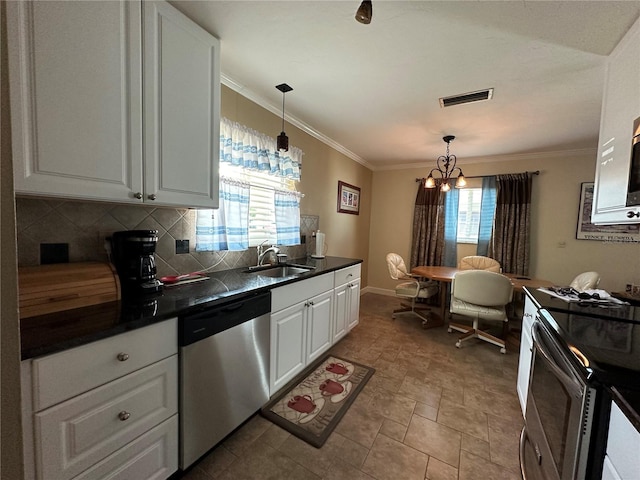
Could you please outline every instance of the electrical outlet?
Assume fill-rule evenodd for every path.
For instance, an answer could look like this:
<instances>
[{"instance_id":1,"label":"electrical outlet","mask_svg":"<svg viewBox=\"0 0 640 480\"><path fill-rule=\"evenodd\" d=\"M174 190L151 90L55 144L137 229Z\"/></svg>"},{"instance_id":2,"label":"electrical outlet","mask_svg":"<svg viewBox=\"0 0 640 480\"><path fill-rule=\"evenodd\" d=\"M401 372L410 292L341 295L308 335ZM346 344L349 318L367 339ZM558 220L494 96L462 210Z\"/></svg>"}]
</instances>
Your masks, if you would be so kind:
<instances>
[{"instance_id":1,"label":"electrical outlet","mask_svg":"<svg viewBox=\"0 0 640 480\"><path fill-rule=\"evenodd\" d=\"M176 254L188 254L189 252L189 241L190 240L187 239L183 240L176 240L175 243L176 244L175 248Z\"/></svg>"}]
</instances>

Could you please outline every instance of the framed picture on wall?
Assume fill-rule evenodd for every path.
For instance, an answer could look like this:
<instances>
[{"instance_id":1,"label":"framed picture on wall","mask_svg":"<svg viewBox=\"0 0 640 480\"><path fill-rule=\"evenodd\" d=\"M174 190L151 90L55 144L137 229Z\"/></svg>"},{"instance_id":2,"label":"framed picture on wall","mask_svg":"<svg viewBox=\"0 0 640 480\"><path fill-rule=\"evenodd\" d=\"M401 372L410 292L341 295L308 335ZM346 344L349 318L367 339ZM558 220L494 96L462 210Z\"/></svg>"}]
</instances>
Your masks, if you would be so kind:
<instances>
[{"instance_id":1,"label":"framed picture on wall","mask_svg":"<svg viewBox=\"0 0 640 480\"><path fill-rule=\"evenodd\" d=\"M591 214L594 190L594 182L581 183L581 191L576 238L579 239L618 242L640 242L640 224L618 225L595 225L591 223Z\"/></svg>"},{"instance_id":2,"label":"framed picture on wall","mask_svg":"<svg viewBox=\"0 0 640 480\"><path fill-rule=\"evenodd\" d=\"M337 211L341 213L355 214L359 215L360 197L360 188L338 180L337 209Z\"/></svg>"}]
</instances>

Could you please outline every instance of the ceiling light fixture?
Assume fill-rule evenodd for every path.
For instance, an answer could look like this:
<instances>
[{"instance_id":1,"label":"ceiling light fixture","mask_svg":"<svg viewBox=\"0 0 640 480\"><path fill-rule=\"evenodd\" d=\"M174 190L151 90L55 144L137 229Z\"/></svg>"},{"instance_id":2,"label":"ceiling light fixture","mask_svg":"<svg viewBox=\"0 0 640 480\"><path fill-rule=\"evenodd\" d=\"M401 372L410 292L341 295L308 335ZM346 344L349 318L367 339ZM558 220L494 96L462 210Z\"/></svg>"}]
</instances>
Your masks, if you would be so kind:
<instances>
[{"instance_id":1,"label":"ceiling light fixture","mask_svg":"<svg viewBox=\"0 0 640 480\"><path fill-rule=\"evenodd\" d=\"M282 130L280 134L277 138L277 147L278 151L288 151L289 145L289 140L284 130L285 116L285 93L293 90L294 89L285 83L278 85L275 88L282 92Z\"/></svg>"},{"instance_id":2,"label":"ceiling light fixture","mask_svg":"<svg viewBox=\"0 0 640 480\"><path fill-rule=\"evenodd\" d=\"M449 181L456 170L460 171L455 183L455 188L462 188L466 186L467 182L460 167L456 167L457 159L455 155L450 155L449 150L450 142L454 140L455 136L451 135L443 136L443 140L447 143L446 151L446 155L438 157L436 167L431 170L425 182L425 188L435 188L436 184L436 181L433 176L434 171L439 173L441 177L441 191L447 192L451 189Z\"/></svg>"},{"instance_id":3,"label":"ceiling light fixture","mask_svg":"<svg viewBox=\"0 0 640 480\"><path fill-rule=\"evenodd\" d=\"M370 24L372 17L372 0L363 0L356 13L355 18L357 21L363 24Z\"/></svg>"}]
</instances>

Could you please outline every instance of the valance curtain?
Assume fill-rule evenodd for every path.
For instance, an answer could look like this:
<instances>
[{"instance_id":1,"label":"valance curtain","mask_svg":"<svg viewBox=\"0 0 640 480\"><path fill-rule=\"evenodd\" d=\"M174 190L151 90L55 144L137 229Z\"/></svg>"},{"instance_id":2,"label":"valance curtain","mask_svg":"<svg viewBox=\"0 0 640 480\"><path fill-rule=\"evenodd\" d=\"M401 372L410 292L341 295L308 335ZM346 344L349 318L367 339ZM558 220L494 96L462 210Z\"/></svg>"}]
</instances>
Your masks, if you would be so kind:
<instances>
[{"instance_id":1,"label":"valance curtain","mask_svg":"<svg viewBox=\"0 0 640 480\"><path fill-rule=\"evenodd\" d=\"M522 275L528 275L529 267L530 235L530 223L532 178L530 173L522 173L496 176L497 191L496 196L496 208L493 234L489 246L488 255L501 263L502 271Z\"/></svg>"},{"instance_id":2,"label":"valance curtain","mask_svg":"<svg viewBox=\"0 0 640 480\"><path fill-rule=\"evenodd\" d=\"M424 188L424 178L418 189L415 202L413 225L410 268L422 265L428 265L441 266L444 258L444 237L445 233L444 214L444 195L439 188L429 189Z\"/></svg>"},{"instance_id":3,"label":"valance curtain","mask_svg":"<svg viewBox=\"0 0 640 480\"><path fill-rule=\"evenodd\" d=\"M247 169L252 169L300 181L303 151L291 145L287 152L278 151L275 139L223 117L220 124L220 163L227 163Z\"/></svg>"},{"instance_id":4,"label":"valance curtain","mask_svg":"<svg viewBox=\"0 0 640 480\"><path fill-rule=\"evenodd\" d=\"M249 245L249 232L248 228L249 214L250 187L248 183L221 177L219 187L219 210L203 209L197 210L196 219L196 251L232 250L230 251L246 250Z\"/></svg>"},{"instance_id":5,"label":"valance curtain","mask_svg":"<svg viewBox=\"0 0 640 480\"><path fill-rule=\"evenodd\" d=\"M223 117L220 123L220 163L234 166L240 172L255 171L300 181L303 150L291 145L286 153L278 151L275 139ZM231 250L246 250L249 246L249 212L250 190L257 187L236 178L220 177L219 210L198 210L196 218L196 251ZM277 242L281 245L300 244L300 194L294 191L281 192L275 191L273 210L275 217Z\"/></svg>"}]
</instances>

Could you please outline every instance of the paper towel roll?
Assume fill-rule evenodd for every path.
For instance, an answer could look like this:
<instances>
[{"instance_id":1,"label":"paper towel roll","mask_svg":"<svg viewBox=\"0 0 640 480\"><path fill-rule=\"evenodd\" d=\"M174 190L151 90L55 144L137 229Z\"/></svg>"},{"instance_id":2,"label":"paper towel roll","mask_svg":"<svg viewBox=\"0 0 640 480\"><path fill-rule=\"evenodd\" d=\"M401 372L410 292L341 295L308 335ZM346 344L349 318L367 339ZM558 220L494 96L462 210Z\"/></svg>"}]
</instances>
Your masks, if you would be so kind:
<instances>
[{"instance_id":1,"label":"paper towel roll","mask_svg":"<svg viewBox=\"0 0 640 480\"><path fill-rule=\"evenodd\" d=\"M324 256L324 250L325 234L317 230L316 235L316 246L315 255L313 255L313 257L318 258L323 258Z\"/></svg>"}]
</instances>

